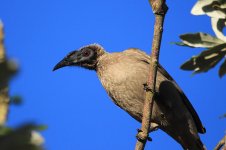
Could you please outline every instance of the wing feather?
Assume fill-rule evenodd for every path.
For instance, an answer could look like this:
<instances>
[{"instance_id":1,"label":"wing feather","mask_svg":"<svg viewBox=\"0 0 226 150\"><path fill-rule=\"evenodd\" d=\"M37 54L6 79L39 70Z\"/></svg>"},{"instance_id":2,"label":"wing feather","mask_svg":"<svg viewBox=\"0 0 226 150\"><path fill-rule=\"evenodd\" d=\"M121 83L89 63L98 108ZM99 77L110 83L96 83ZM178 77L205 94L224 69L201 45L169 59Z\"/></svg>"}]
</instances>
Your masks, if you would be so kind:
<instances>
[{"instance_id":1,"label":"wing feather","mask_svg":"<svg viewBox=\"0 0 226 150\"><path fill-rule=\"evenodd\" d=\"M164 79L171 81L176 87L179 93L184 104L188 110L191 114L197 128L198 132L203 133L207 132L206 131L206 130L202 124L200 119L197 113L192 105L184 93L174 80L164 68L159 64L158 67L158 73L159 73L166 78ZM150 64L150 56L149 56L144 52L138 49L134 48L131 48L126 50L123 52L127 55L131 55L138 60L143 61L145 63Z\"/></svg>"}]
</instances>

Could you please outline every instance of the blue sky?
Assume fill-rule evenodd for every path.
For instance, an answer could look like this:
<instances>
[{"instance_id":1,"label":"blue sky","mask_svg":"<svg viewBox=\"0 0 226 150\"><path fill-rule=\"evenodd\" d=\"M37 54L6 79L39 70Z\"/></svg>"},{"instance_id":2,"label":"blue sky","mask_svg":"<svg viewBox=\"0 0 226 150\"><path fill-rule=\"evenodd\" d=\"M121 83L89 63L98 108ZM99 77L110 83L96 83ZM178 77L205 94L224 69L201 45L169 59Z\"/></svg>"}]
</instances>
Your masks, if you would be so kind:
<instances>
[{"instance_id":1,"label":"blue sky","mask_svg":"<svg viewBox=\"0 0 226 150\"><path fill-rule=\"evenodd\" d=\"M154 18L147 0L116 0L112 1L96 0L85 0L81 1L67 0L62 1L56 0L1 0L0 11L0 17L4 23L5 27L5 43L8 57L16 59L20 65L20 72L18 76L12 80L10 91L11 95L20 94L23 98L24 102L22 106L12 106L9 116L8 125L15 126L27 121L34 121L38 123L45 124L49 127L43 134L46 140L45 147L49 150L116 150L134 149L136 130L141 125L123 111L114 105L105 92L94 71L90 71L79 68L65 68L56 72L52 72L53 66L69 52L87 44L94 43L100 43L108 52L116 52L121 51L130 47L137 47L149 53L152 39ZM225 93L225 85L226 77L219 79L218 72L219 65L207 73L193 76L188 72L180 70L179 66L193 55L198 54L202 50L180 47L169 43L173 41L179 41L178 35L189 32L205 32L214 35L210 23L209 17L205 16L194 16L189 13L196 0L187 1L176 0L172 1L167 1L169 10L165 20L164 31L161 50L160 62L179 84L189 98L199 115L208 132L200 137L208 149L212 149L219 140L224 135L226 128L226 119L219 119L219 116L226 112ZM153 142L147 144L147 149L161 150L170 148L171 149L178 150L182 148L163 132L159 130L151 135Z\"/></svg>"}]
</instances>

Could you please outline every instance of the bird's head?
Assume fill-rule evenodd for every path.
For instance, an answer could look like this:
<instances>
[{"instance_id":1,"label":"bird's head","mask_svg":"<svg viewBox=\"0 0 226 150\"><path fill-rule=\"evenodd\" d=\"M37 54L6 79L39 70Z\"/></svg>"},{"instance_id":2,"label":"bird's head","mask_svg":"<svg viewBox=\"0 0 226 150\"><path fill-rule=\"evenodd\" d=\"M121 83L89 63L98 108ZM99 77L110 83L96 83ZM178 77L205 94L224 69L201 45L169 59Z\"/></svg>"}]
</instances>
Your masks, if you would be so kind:
<instances>
[{"instance_id":1,"label":"bird's head","mask_svg":"<svg viewBox=\"0 0 226 150\"><path fill-rule=\"evenodd\" d=\"M78 50L76 50L71 52L58 63L56 65L53 70L54 71L60 68L67 66L77 66L84 67L84 68L92 70L96 70L96 65L99 57L105 53L103 47L97 44L93 44L82 47Z\"/></svg>"}]
</instances>

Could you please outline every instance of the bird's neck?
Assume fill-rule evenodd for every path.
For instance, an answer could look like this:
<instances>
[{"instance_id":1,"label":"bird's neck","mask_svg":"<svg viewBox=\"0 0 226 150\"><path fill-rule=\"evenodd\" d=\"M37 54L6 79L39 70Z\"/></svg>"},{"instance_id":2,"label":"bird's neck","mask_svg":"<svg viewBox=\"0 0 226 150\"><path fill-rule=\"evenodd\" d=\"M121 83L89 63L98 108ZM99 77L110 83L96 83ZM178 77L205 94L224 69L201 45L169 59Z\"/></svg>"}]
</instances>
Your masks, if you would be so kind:
<instances>
[{"instance_id":1,"label":"bird's neck","mask_svg":"<svg viewBox=\"0 0 226 150\"><path fill-rule=\"evenodd\" d=\"M106 68L109 62L108 63L109 58L109 54L107 53L104 54L100 56L99 57L96 64L96 71L99 77L102 73Z\"/></svg>"}]
</instances>

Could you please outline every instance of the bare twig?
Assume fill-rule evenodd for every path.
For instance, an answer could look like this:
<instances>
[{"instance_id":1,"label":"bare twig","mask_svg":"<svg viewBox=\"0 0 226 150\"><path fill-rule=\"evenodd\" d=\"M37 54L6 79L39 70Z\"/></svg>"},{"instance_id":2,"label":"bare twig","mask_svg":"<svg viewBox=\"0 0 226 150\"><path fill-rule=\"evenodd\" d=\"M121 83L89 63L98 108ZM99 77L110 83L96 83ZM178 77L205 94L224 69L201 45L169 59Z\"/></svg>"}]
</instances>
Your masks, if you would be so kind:
<instances>
[{"instance_id":1,"label":"bare twig","mask_svg":"<svg viewBox=\"0 0 226 150\"><path fill-rule=\"evenodd\" d=\"M3 88L1 85L0 92L0 125L3 125L5 122L7 118L8 110L9 99L8 92L8 85L4 85ZM4 39L3 26L2 22L0 20L0 63L2 63L6 61L5 54L5 52L3 42Z\"/></svg>"},{"instance_id":2,"label":"bare twig","mask_svg":"<svg viewBox=\"0 0 226 150\"><path fill-rule=\"evenodd\" d=\"M219 142L214 149L215 150L220 150L222 147L222 150L226 150L226 144L225 146L226 142L226 134Z\"/></svg>"},{"instance_id":3,"label":"bare twig","mask_svg":"<svg viewBox=\"0 0 226 150\"><path fill-rule=\"evenodd\" d=\"M158 63L159 54L163 29L163 24L165 15L168 9L165 3L165 0L149 0L150 3L152 7L153 12L155 15L154 35L152 45L152 49L151 60L149 78L148 76L147 82L145 95L145 99L143 111L142 125L141 130L138 131L137 138L138 139L136 145L135 150L143 150L145 146L147 140L150 127L150 120L151 120L153 104L155 91L156 79Z\"/></svg>"}]
</instances>

